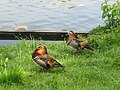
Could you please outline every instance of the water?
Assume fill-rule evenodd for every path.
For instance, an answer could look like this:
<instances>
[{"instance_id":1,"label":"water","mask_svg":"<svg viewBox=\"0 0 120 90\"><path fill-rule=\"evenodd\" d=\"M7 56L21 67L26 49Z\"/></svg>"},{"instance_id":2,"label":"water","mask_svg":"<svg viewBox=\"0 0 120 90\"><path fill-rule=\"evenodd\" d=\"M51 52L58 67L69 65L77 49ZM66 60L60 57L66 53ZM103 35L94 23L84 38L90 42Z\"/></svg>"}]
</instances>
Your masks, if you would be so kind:
<instances>
[{"instance_id":1,"label":"water","mask_svg":"<svg viewBox=\"0 0 120 90\"><path fill-rule=\"evenodd\" d=\"M13 29L15 28L15 24L20 25L24 25L28 26L28 30L32 30L36 29L43 30L60 30L64 29L76 31L81 32L88 32L98 25L101 24L103 24L103 22L101 18L101 13L102 11L100 10L101 4L104 0L0 0L0 30L8 30ZM111 0L112 3L115 0ZM65 1L67 2L62 2Z\"/></svg>"},{"instance_id":2,"label":"water","mask_svg":"<svg viewBox=\"0 0 120 90\"><path fill-rule=\"evenodd\" d=\"M101 3L105 0L73 0L65 2L61 2L64 0L0 0L0 30L7 30L14 29L15 25L15 24L20 25L27 25L29 30L36 29L45 30L43 29L52 30L58 30L65 29L77 31L82 32L87 32L91 30L92 28L97 26L98 25L103 23L103 21L101 19L101 12L100 7Z\"/></svg>"},{"instance_id":3,"label":"water","mask_svg":"<svg viewBox=\"0 0 120 90\"><path fill-rule=\"evenodd\" d=\"M20 42L19 40L0 40L0 46L10 45L14 45Z\"/></svg>"}]
</instances>

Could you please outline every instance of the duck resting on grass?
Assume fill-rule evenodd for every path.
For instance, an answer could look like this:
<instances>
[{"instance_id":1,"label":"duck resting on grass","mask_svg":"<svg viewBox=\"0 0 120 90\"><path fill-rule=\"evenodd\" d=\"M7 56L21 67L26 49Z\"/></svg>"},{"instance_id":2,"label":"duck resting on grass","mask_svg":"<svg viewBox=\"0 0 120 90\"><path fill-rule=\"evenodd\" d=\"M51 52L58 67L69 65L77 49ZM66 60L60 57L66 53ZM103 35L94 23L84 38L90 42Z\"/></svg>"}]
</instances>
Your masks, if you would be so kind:
<instances>
[{"instance_id":1,"label":"duck resting on grass","mask_svg":"<svg viewBox=\"0 0 120 90\"><path fill-rule=\"evenodd\" d=\"M71 31L67 33L69 34L66 35L66 44L79 51L80 50L86 49L85 48L93 51L94 49L91 47L90 46L88 42L86 41L88 40L80 40L78 36L77 36L75 32Z\"/></svg>"},{"instance_id":2,"label":"duck resting on grass","mask_svg":"<svg viewBox=\"0 0 120 90\"><path fill-rule=\"evenodd\" d=\"M36 64L42 67L44 68L42 69L47 69L55 67L65 67L62 65L53 58L52 57L48 55L46 46L43 44L39 44L35 50L32 55L32 59L34 60Z\"/></svg>"}]
</instances>

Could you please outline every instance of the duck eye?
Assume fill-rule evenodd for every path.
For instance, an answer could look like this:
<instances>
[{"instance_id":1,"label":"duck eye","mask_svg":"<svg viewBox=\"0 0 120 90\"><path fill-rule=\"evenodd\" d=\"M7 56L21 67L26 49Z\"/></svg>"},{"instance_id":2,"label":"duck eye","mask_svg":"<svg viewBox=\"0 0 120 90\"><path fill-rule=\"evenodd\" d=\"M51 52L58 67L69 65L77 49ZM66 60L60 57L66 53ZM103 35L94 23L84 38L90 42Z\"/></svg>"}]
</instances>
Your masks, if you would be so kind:
<instances>
[{"instance_id":1,"label":"duck eye","mask_svg":"<svg viewBox=\"0 0 120 90\"><path fill-rule=\"evenodd\" d=\"M69 35L70 34L66 34L67 38Z\"/></svg>"},{"instance_id":2,"label":"duck eye","mask_svg":"<svg viewBox=\"0 0 120 90\"><path fill-rule=\"evenodd\" d=\"M37 48L41 48L41 46L37 46Z\"/></svg>"}]
</instances>

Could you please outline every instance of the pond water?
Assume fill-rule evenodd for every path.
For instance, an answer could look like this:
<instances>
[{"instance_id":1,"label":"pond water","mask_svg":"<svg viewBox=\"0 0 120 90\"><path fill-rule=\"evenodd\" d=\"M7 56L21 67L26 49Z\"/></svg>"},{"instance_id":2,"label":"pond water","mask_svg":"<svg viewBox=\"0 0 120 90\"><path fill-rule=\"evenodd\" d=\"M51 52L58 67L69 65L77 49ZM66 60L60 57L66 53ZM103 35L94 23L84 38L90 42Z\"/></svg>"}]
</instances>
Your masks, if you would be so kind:
<instances>
[{"instance_id":1,"label":"pond water","mask_svg":"<svg viewBox=\"0 0 120 90\"><path fill-rule=\"evenodd\" d=\"M82 32L86 32L90 31L93 27L95 27L100 24L103 24L103 22L101 18L101 9L100 11L101 3L105 0L0 0L0 30L8 30L13 29L15 28L15 24L20 25L24 25L28 26L28 30L38 29L41 30L60 30L64 29L77 31Z\"/></svg>"},{"instance_id":2,"label":"pond water","mask_svg":"<svg viewBox=\"0 0 120 90\"><path fill-rule=\"evenodd\" d=\"M102 11L100 10L101 4L104 0L0 0L0 30L7 30L14 29L16 25L24 25L28 26L28 30L38 30L36 29L43 30L60 30L64 29L71 30L79 32L88 32L95 27L100 24L103 24L103 22L101 18L101 15ZM114 0L109 1L112 2L114 2Z\"/></svg>"}]
</instances>

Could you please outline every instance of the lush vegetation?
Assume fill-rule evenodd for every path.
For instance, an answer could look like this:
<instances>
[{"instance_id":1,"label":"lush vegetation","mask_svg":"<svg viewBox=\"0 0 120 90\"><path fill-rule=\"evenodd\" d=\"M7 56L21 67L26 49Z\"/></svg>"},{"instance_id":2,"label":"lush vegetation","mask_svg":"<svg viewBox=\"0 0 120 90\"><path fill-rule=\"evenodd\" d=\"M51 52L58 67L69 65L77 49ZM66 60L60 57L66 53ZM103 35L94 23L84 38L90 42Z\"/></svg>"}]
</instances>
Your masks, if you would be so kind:
<instances>
[{"instance_id":1,"label":"lush vegetation","mask_svg":"<svg viewBox=\"0 0 120 90\"><path fill-rule=\"evenodd\" d=\"M106 23L106 26L99 26L91 31L87 38L86 39L94 44L95 51L83 50L79 52L71 48L66 45L65 41L61 42L53 42L37 41L39 42L33 41L23 41L15 45L5 46L0 46L0 90L119 90L120 86L120 42L119 44L120 38L120 25L115 26L111 24L111 19L108 18L107 21L110 25L109 29ZM60 68L56 68L45 71L40 67L35 64L32 59L31 56L36 47L38 43L43 43L46 45L49 54L58 60L58 61L66 66L64 69ZM104 8L109 4L105 3L105 5L103 4ZM103 16L103 18L109 16ZM111 25L113 26L111 29Z\"/></svg>"},{"instance_id":2,"label":"lush vegetation","mask_svg":"<svg viewBox=\"0 0 120 90\"><path fill-rule=\"evenodd\" d=\"M105 0L105 2L103 2L101 6L101 10L103 11L102 17L105 22L107 27L109 28L113 28L118 26L119 24L120 26L120 2L117 0L116 1L115 3L111 4L109 4L109 0Z\"/></svg>"},{"instance_id":3,"label":"lush vegetation","mask_svg":"<svg viewBox=\"0 0 120 90\"><path fill-rule=\"evenodd\" d=\"M95 44L95 51L83 50L79 52L77 52L73 49L67 46L65 42L66 41L60 42L52 42L54 43L39 41L41 42L29 41L30 42L24 41L16 45L8 46L0 46L0 86L1 90L29 90L27 89L34 90L57 90L55 89L62 90L80 90L78 89L96 90L100 89L101 90L103 89L108 90L118 90L120 87L120 47L120 43L118 43L120 40L120 33L112 32L111 33L99 35L91 34L87 39ZM64 69L60 68L56 68L48 70L49 71L44 71L38 66L34 63L31 57L32 52L34 51L37 44L40 44L38 43L43 43L47 46L48 50L48 53L58 60L58 61L66 66Z\"/></svg>"}]
</instances>

